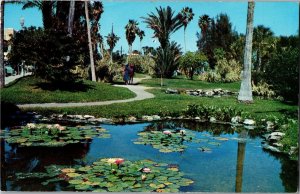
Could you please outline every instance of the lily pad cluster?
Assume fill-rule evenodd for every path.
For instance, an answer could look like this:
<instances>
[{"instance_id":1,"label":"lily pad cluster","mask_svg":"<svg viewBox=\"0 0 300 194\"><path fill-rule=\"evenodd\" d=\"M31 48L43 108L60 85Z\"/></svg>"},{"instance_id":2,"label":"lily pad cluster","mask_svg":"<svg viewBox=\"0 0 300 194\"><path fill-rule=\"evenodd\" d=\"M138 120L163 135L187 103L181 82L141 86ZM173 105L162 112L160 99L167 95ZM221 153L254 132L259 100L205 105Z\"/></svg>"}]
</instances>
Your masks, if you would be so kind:
<instances>
[{"instance_id":1,"label":"lily pad cluster","mask_svg":"<svg viewBox=\"0 0 300 194\"><path fill-rule=\"evenodd\" d=\"M154 149L159 149L159 151L164 153L175 152L180 152L184 151L187 147L184 143L185 142L196 142L195 135L191 132L190 132L183 130L167 130L163 131L147 131L138 133L139 137L134 143L135 144L151 145Z\"/></svg>"},{"instance_id":2,"label":"lily pad cluster","mask_svg":"<svg viewBox=\"0 0 300 194\"><path fill-rule=\"evenodd\" d=\"M134 141L134 144L150 145L154 148L159 150L159 151L164 153L177 152L181 152L185 150L188 146L187 142L192 143L197 143L201 144L198 150L207 153L212 153L212 147L220 146L222 141L227 141L229 138L221 137L212 137L207 134L202 134L202 138L197 138L193 132L188 131L184 130L174 129L175 130L152 131L144 131L138 133L139 138Z\"/></svg>"},{"instance_id":3,"label":"lily pad cluster","mask_svg":"<svg viewBox=\"0 0 300 194\"><path fill-rule=\"evenodd\" d=\"M99 138L110 138L110 134L108 133L106 129L99 127L70 127L62 126L58 124L53 125L37 124L30 123L25 126L19 129L13 129L9 131L2 131L0 136L5 139L7 143L13 144L17 144L22 147L29 146L40 146L55 147L64 146L68 144L80 143L91 139L96 137Z\"/></svg>"},{"instance_id":4,"label":"lily pad cluster","mask_svg":"<svg viewBox=\"0 0 300 194\"><path fill-rule=\"evenodd\" d=\"M128 161L121 158L104 158L106 159L101 159L95 162L91 165L70 167L67 168L53 165L46 167L50 179L42 183L44 185L51 183L51 182L64 181L68 182L70 187L77 191L112 192L178 192L180 187L184 186L188 186L194 182L190 179L184 178L184 174L180 172L177 165L162 163L157 163L150 160ZM34 178L37 176L45 178L47 173L43 174L39 173L40 174L18 175L19 179L30 178L28 177Z\"/></svg>"}]
</instances>

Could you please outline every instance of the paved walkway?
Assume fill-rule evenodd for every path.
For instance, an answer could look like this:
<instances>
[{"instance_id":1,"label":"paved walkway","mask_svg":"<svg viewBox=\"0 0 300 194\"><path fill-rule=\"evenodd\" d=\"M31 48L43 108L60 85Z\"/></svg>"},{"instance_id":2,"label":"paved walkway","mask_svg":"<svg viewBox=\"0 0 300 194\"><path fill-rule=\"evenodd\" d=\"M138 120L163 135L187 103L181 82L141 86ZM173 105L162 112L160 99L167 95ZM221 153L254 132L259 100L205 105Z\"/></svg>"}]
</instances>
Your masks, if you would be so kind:
<instances>
[{"instance_id":1,"label":"paved walkway","mask_svg":"<svg viewBox=\"0 0 300 194\"><path fill-rule=\"evenodd\" d=\"M122 103L136 101L152 98L154 98L154 95L144 90L149 89L149 87L148 87L137 85L141 80L150 78L151 77L147 76L143 78L134 78L134 85L115 85L113 86L119 87L123 87L127 88L136 94L136 97L128 99L120 100L103 101L95 102L88 102L60 103L52 103L32 104L21 104L17 105L18 107L23 108L40 107L44 108L67 107L74 107L93 106L108 105L116 103Z\"/></svg>"},{"instance_id":2,"label":"paved walkway","mask_svg":"<svg viewBox=\"0 0 300 194\"><path fill-rule=\"evenodd\" d=\"M5 85L6 85L13 81L22 77L23 77L23 73L19 74L21 75L17 75L5 77ZM32 74L30 73L25 73L25 76L30 75Z\"/></svg>"}]
</instances>

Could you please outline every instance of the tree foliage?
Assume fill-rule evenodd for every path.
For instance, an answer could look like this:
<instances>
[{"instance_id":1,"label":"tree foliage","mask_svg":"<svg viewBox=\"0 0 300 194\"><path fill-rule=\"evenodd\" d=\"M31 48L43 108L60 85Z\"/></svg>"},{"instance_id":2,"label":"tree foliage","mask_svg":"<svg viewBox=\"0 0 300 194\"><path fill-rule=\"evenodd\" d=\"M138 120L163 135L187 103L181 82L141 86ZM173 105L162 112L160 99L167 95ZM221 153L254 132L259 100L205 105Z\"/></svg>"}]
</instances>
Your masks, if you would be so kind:
<instances>
[{"instance_id":1,"label":"tree foliage","mask_svg":"<svg viewBox=\"0 0 300 194\"><path fill-rule=\"evenodd\" d=\"M39 77L53 82L68 81L74 81L76 77L71 71L74 66L78 64L78 57L81 50L79 46L75 40L67 35L64 31L44 30L40 28L30 27L20 31L12 38L12 49L9 55L9 59L10 63L16 65L22 62L29 66L34 65L34 74Z\"/></svg>"},{"instance_id":2,"label":"tree foliage","mask_svg":"<svg viewBox=\"0 0 300 194\"><path fill-rule=\"evenodd\" d=\"M188 52L180 58L179 63L179 67L184 71L185 75L191 79L193 79L193 76L196 70L200 70L200 68L204 67L205 63L206 61L207 63L207 58L203 53L197 52Z\"/></svg>"}]
</instances>

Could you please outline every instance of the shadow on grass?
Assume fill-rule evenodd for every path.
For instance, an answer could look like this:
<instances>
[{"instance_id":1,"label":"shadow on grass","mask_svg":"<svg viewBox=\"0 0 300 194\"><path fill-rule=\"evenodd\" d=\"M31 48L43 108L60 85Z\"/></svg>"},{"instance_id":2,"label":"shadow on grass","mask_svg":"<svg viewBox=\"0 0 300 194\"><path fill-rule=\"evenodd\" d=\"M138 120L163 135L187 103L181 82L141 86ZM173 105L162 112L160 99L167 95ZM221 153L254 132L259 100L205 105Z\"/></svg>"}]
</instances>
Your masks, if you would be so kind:
<instances>
[{"instance_id":1,"label":"shadow on grass","mask_svg":"<svg viewBox=\"0 0 300 194\"><path fill-rule=\"evenodd\" d=\"M86 84L82 82L84 81L78 81L76 82L62 82L58 83L46 82L42 82L34 84L35 88L35 89L39 89L38 88L43 90L54 91L58 90L62 91L77 92L85 92L90 89L94 89L95 87L92 85Z\"/></svg>"}]
</instances>

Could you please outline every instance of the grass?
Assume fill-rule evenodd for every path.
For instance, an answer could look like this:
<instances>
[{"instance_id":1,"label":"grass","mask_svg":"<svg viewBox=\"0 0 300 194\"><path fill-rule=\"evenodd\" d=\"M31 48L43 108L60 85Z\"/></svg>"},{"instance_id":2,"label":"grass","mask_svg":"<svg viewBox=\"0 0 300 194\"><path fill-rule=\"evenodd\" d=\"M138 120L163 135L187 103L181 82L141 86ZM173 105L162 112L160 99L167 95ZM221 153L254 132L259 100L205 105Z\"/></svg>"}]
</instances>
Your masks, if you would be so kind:
<instances>
[{"instance_id":1,"label":"grass","mask_svg":"<svg viewBox=\"0 0 300 194\"><path fill-rule=\"evenodd\" d=\"M163 79L164 89L168 88L187 89L211 89L220 88L229 90L234 91L238 91L240 87L240 82L226 83L211 83L203 81L195 80L183 79L175 78L173 79ZM142 81L142 84L147 86L154 87L160 87L160 78L155 78L151 79L146 79Z\"/></svg>"},{"instance_id":2,"label":"grass","mask_svg":"<svg viewBox=\"0 0 300 194\"><path fill-rule=\"evenodd\" d=\"M135 94L126 88L116 87L109 84L89 81L85 80L82 82L78 82L74 84L70 84L64 85L65 84L54 85L47 82L43 80L36 78L32 76L27 76L29 77L24 77L8 85L3 89L1 89L1 101L19 104L28 103L47 103L56 102L60 103L67 102L81 102L102 101L113 100L126 99L135 97Z\"/></svg>"},{"instance_id":3,"label":"grass","mask_svg":"<svg viewBox=\"0 0 300 194\"><path fill-rule=\"evenodd\" d=\"M45 109L41 108L29 109L23 109L29 111L36 111L42 114L62 113L69 114L90 114L99 117L115 117L126 116L131 115L139 117L143 115L159 114L164 115L180 114L189 104L195 104L220 107L232 107L241 110L249 112L253 115L253 114L260 117L266 117L267 115L282 116L287 112L297 112L297 106L293 106L285 104L279 101L271 100L264 100L255 98L254 103L250 104L244 104L238 102L236 97L208 98L210 97L197 97L185 95L174 95L166 94L159 89L153 89L149 91L157 96L155 98L146 100L127 103L115 104L98 107L91 107L69 108L57 108Z\"/></svg>"}]
</instances>

